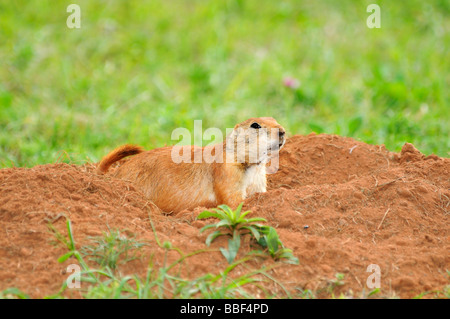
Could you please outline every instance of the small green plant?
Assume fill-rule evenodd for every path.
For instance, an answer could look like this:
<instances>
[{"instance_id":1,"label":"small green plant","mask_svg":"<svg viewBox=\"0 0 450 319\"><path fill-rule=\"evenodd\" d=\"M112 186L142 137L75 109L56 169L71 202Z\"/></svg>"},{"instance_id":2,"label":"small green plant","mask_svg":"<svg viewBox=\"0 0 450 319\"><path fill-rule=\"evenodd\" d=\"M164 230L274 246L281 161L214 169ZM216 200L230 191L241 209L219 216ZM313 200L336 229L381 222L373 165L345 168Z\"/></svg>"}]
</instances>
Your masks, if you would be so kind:
<instances>
[{"instance_id":1,"label":"small green plant","mask_svg":"<svg viewBox=\"0 0 450 319\"><path fill-rule=\"evenodd\" d=\"M253 235L258 241L260 238L260 234L257 228L262 226L256 222L267 221L263 218L251 218L249 219L245 218L251 211L242 212L242 207L243 203L241 203L236 210L232 210L228 205L220 205L219 208L215 208L213 212L209 211L205 211L198 215L197 219L204 219L214 217L220 220L219 223L207 225L201 229L200 233L211 228L222 228L208 235L205 243L208 246L217 238L221 236L231 236L232 238L228 240L228 249L220 248L221 252L230 264L233 262L240 247L241 239L240 241L241 232L246 230L253 234Z\"/></svg>"},{"instance_id":2,"label":"small green plant","mask_svg":"<svg viewBox=\"0 0 450 319\"><path fill-rule=\"evenodd\" d=\"M328 293L331 294L332 298L334 298L334 290L338 287L342 286L346 283L344 281L345 275L341 273L336 273L335 275L335 279L333 279L329 280L327 290Z\"/></svg>"},{"instance_id":3,"label":"small green plant","mask_svg":"<svg viewBox=\"0 0 450 319\"><path fill-rule=\"evenodd\" d=\"M276 260L280 260L282 259L289 263L298 264L298 260L293 254L291 249L285 248L278 235L276 231L273 227L264 225L259 227L259 231L261 235L257 241L259 245L267 249L271 257Z\"/></svg>"},{"instance_id":4,"label":"small green plant","mask_svg":"<svg viewBox=\"0 0 450 319\"><path fill-rule=\"evenodd\" d=\"M243 203L241 203L234 212L228 205L220 205L219 208L213 208L214 212L209 211L205 211L198 215L197 219L204 219L214 217L220 220L219 223L207 225L201 229L201 233L207 229L223 227L229 231L225 232L221 230L217 230L209 235L206 240L207 247L212 241L218 237L224 235L229 236L236 231L245 230L251 231L256 239L259 240L260 236L258 229L261 225L256 223L267 221L263 218L252 218L248 219L244 218L252 211L247 211L241 214Z\"/></svg>"},{"instance_id":5,"label":"small green plant","mask_svg":"<svg viewBox=\"0 0 450 319\"><path fill-rule=\"evenodd\" d=\"M315 299L317 298L313 291L309 289L296 288L296 289L298 292L298 298L303 299Z\"/></svg>"},{"instance_id":6,"label":"small green plant","mask_svg":"<svg viewBox=\"0 0 450 319\"><path fill-rule=\"evenodd\" d=\"M116 270L118 264L127 262L137 258L136 255L137 251L146 244L136 241L134 237L130 238L118 230L110 230L110 228L108 233L104 232L102 237L91 237L92 245L83 246L81 249L83 255L87 256L101 266L107 266L113 270Z\"/></svg>"},{"instance_id":7,"label":"small green plant","mask_svg":"<svg viewBox=\"0 0 450 319\"><path fill-rule=\"evenodd\" d=\"M450 299L450 285L448 285L444 287L443 290L439 290L427 291L423 292L418 295L414 296L413 299L421 299L426 296L429 295L433 296L430 298L439 299Z\"/></svg>"},{"instance_id":8,"label":"small green plant","mask_svg":"<svg viewBox=\"0 0 450 319\"><path fill-rule=\"evenodd\" d=\"M228 249L220 248L222 253L229 263L232 263L235 258L240 247L241 240L239 236L250 234L259 246L267 249L270 256L276 260L285 259L291 263L298 264L298 259L294 257L291 250L284 247L276 231L273 227L259 224L259 222L266 222L264 218L257 217L249 219L245 218L251 211L242 212L243 202L234 211L228 205L221 205L211 211L205 211L198 215L197 219L204 219L213 217L219 219L217 223L204 226L200 232L204 231L211 228L221 228L208 235L205 242L208 247L214 240L220 236L229 236L232 238L228 240Z\"/></svg>"},{"instance_id":9,"label":"small green plant","mask_svg":"<svg viewBox=\"0 0 450 319\"><path fill-rule=\"evenodd\" d=\"M9 288L2 291L0 291L0 299L29 299L30 297L26 294L20 290L16 288Z\"/></svg>"},{"instance_id":10,"label":"small green plant","mask_svg":"<svg viewBox=\"0 0 450 319\"><path fill-rule=\"evenodd\" d=\"M372 290L368 293L367 297L373 297L380 294L381 291L380 288L376 288Z\"/></svg>"},{"instance_id":11,"label":"small green plant","mask_svg":"<svg viewBox=\"0 0 450 319\"><path fill-rule=\"evenodd\" d=\"M68 218L66 224L68 235L68 239L55 228L52 224L48 224L48 229L52 232L56 239L65 245L69 251L65 254L58 258L58 262L62 263L69 259L69 258L74 257L78 262L82 270L80 274L81 280L92 283L97 283L99 279L95 276L95 272L92 272L87 264L84 260L81 253L76 247L75 241L73 236L73 232L70 220ZM59 298L61 294L67 287L67 282L65 281L59 292L55 295L47 297L49 298Z\"/></svg>"},{"instance_id":12,"label":"small green plant","mask_svg":"<svg viewBox=\"0 0 450 319\"><path fill-rule=\"evenodd\" d=\"M70 221L67 219L67 237L62 234L53 226L48 226L58 240L66 246L69 251L57 260L63 262L72 257L76 259L81 267L80 282L84 283L80 292L84 298L108 298L112 299L133 298L141 299L156 298L252 298L256 298L244 289L246 285L252 285L258 289L266 291L258 284L266 280L257 277L265 276L277 284L266 272L266 268L252 271L238 277L233 277L229 274L239 265L243 265L248 261L249 257L238 260L217 274L208 273L196 278L190 279L182 278L176 268L181 265L187 258L208 251L204 250L195 251L184 255L178 248L173 247L171 243L167 241L160 243L150 218L150 223L155 235L156 241L159 247L164 249L165 253L159 267L154 266L152 254L147 270L147 274L144 278L136 275L122 275L120 271L115 271L109 267L108 263L104 263L97 269L91 268L84 260L83 248L78 250L76 246ZM0 293L0 298L27 298L27 296L16 289L8 289ZM69 288L65 280L59 292L45 298L64 298L63 293ZM180 258L172 263L167 263L169 251L176 251L180 254ZM118 231L104 235L108 238L116 238L112 242L116 243ZM122 245L132 250L137 250L139 245ZM101 240L96 240L97 245L104 246L105 242ZM93 251L103 251L101 247L93 248Z\"/></svg>"},{"instance_id":13,"label":"small green plant","mask_svg":"<svg viewBox=\"0 0 450 319\"><path fill-rule=\"evenodd\" d=\"M52 224L48 224L48 229L52 232L56 239L65 245L69 251L69 252L60 257L57 261L61 263L74 256L78 261L83 269L88 269L87 265L83 259L81 254L76 248L75 240L74 240L71 223L69 219L67 219L66 224L68 235L68 239L55 228Z\"/></svg>"},{"instance_id":14,"label":"small green plant","mask_svg":"<svg viewBox=\"0 0 450 319\"><path fill-rule=\"evenodd\" d=\"M433 297L431 298L444 299L450 299L450 285L446 285L442 290L438 290L428 291L423 292L418 295L413 297L413 299L421 299L426 296L428 295L432 295ZM450 280L450 271L448 270L446 270L447 280Z\"/></svg>"}]
</instances>

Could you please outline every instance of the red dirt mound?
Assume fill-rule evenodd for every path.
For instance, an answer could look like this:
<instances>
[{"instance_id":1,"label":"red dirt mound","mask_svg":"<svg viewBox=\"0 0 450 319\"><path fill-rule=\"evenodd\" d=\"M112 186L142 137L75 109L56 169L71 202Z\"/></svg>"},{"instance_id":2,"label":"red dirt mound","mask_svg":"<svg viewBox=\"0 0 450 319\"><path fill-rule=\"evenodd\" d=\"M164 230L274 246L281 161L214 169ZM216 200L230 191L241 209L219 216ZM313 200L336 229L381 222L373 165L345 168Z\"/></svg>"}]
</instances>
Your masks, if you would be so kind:
<instances>
[{"instance_id":1,"label":"red dirt mound","mask_svg":"<svg viewBox=\"0 0 450 319\"><path fill-rule=\"evenodd\" d=\"M370 289L366 283L372 272L366 272L369 265L377 265L380 270L381 296L397 296L408 298L427 291L442 291L449 283L447 271L450 267L450 236L448 219L450 202L450 160L433 155L426 157L410 144L405 144L400 153L389 152L384 146L368 145L350 138L322 134L305 136L295 136L289 139L280 154L280 167L278 173L268 176L269 184L268 192L257 194L246 200L244 209L252 210L251 216L265 217L270 225L275 227L284 245L292 249L300 265L285 264L272 270L270 275L296 298L299 291L309 289L319 294L339 272L343 275L343 285L336 288L335 293L345 293L354 297L365 296ZM0 291L14 286L34 297L42 297L56 293L67 276L65 269L74 259L58 264L57 259L67 251L48 230L48 222L64 234L66 217L71 220L77 247L89 243L89 236L98 236L109 229L117 228L149 244L142 249L142 258L126 264L122 272L129 274L145 274L150 254L155 256L156 264L165 251L157 245L149 220L150 216L160 242L168 241L186 253L205 248L206 233L200 234L199 229L211 221L199 221L195 219L201 208L169 216L165 215L127 182L95 174L93 165L48 164L29 169L13 168L0 170ZM209 272L216 273L229 265L218 250L193 256L183 271L186 278L194 278ZM211 245L214 250L226 244L224 240L219 240ZM274 261L251 261L255 268ZM274 283L271 292L282 292ZM239 257L251 250L242 248ZM178 256L175 252L168 259L175 260ZM237 274L250 270L237 268ZM67 296L78 296L70 291Z\"/></svg>"}]
</instances>

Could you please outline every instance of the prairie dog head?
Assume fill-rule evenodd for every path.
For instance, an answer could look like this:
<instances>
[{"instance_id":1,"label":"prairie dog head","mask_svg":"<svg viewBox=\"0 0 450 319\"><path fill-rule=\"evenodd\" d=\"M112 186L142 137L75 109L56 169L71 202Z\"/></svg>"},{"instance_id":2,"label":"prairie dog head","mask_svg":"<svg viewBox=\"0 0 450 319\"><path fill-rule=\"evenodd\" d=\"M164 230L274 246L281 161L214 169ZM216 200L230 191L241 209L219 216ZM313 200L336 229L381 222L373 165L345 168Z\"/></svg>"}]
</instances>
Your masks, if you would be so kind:
<instances>
[{"instance_id":1,"label":"prairie dog head","mask_svg":"<svg viewBox=\"0 0 450 319\"><path fill-rule=\"evenodd\" d=\"M228 136L226 140L226 144L227 156L230 156L234 162L244 163L248 165L264 163L269 162L272 157L276 156L285 143L285 129L274 119L270 117L262 117L260 118L251 118L243 122L236 125L233 130Z\"/></svg>"}]
</instances>

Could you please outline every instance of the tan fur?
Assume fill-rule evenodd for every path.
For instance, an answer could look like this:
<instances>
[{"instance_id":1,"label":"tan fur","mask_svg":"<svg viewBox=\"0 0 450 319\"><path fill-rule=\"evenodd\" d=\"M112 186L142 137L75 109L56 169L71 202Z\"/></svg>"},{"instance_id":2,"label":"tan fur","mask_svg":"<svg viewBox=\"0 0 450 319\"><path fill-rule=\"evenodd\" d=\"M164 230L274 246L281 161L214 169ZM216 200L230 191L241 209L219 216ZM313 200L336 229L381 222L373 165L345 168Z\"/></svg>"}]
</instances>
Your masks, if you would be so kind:
<instances>
[{"instance_id":1,"label":"tan fur","mask_svg":"<svg viewBox=\"0 0 450 319\"><path fill-rule=\"evenodd\" d=\"M227 142L215 145L213 151L207 150L214 158L213 162L187 163L175 163L172 158L172 147L166 147L145 151L136 146L128 145L121 146L103 158L98 167L98 173L104 173L116 161L125 157L127 153L136 154L116 170L115 177L130 181L161 209L167 212L178 212L184 209L192 209L199 206L210 207L215 207L221 204L226 204L234 208L247 197L256 192L266 192L266 164L279 150L285 143L284 128L272 118L266 117L263 118L253 118L236 125L233 131L227 138ZM267 140L268 151L256 162L249 160L254 152L250 144ZM245 158L240 162L236 155L230 159L230 149L232 145L245 149ZM194 146L186 146L186 150L190 151L193 160L196 152L204 152L205 148ZM267 130L267 134L257 135L257 132L264 132L249 127L255 122ZM243 138L245 132L248 136Z\"/></svg>"}]
</instances>

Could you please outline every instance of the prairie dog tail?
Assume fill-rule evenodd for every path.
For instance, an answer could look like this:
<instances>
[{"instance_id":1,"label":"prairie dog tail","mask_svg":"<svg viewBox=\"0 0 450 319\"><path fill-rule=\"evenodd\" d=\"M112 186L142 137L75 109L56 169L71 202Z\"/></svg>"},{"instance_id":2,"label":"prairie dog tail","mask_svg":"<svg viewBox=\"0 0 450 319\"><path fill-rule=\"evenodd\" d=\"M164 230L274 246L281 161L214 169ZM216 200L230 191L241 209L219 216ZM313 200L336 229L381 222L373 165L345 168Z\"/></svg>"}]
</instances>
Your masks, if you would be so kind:
<instances>
[{"instance_id":1,"label":"prairie dog tail","mask_svg":"<svg viewBox=\"0 0 450 319\"><path fill-rule=\"evenodd\" d=\"M97 167L97 173L102 174L106 173L110 166L114 163L126 157L144 152L144 150L141 146L127 144L119 147L112 151L101 160Z\"/></svg>"}]
</instances>

